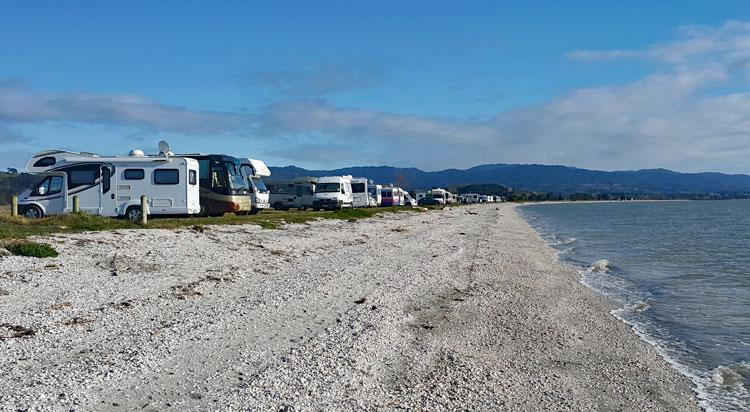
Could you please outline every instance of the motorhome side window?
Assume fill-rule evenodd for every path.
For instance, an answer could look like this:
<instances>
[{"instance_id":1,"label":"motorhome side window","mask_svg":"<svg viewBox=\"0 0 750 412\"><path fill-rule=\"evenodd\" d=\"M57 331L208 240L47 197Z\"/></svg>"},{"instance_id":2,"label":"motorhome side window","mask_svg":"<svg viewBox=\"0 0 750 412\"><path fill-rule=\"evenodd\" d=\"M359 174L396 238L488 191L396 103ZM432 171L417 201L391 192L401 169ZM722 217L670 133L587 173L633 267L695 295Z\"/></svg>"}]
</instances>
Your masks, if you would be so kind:
<instances>
[{"instance_id":1,"label":"motorhome side window","mask_svg":"<svg viewBox=\"0 0 750 412\"><path fill-rule=\"evenodd\" d=\"M179 183L179 171L176 169L158 169L154 171L154 184L159 185L175 185Z\"/></svg>"},{"instance_id":2,"label":"motorhome side window","mask_svg":"<svg viewBox=\"0 0 750 412\"><path fill-rule=\"evenodd\" d=\"M85 165L83 166L77 166L67 170L68 178L68 188L70 189L81 186L90 186L95 184L100 172L100 165Z\"/></svg>"},{"instance_id":3,"label":"motorhome side window","mask_svg":"<svg viewBox=\"0 0 750 412\"><path fill-rule=\"evenodd\" d=\"M192 185L196 185L197 183L197 174L195 170L189 170L189 184Z\"/></svg>"},{"instance_id":4,"label":"motorhome side window","mask_svg":"<svg viewBox=\"0 0 750 412\"><path fill-rule=\"evenodd\" d=\"M144 169L126 169L124 172L124 179L127 180L143 180L145 176L145 174Z\"/></svg>"}]
</instances>

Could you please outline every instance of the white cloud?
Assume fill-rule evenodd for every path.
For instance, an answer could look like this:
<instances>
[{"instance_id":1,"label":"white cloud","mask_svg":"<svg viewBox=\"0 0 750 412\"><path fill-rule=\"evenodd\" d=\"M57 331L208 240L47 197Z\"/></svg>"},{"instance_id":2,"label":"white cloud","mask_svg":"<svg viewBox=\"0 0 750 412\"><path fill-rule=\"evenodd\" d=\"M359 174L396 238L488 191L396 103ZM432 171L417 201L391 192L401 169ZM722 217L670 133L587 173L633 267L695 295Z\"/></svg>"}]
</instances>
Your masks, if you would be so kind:
<instances>
[{"instance_id":1,"label":"white cloud","mask_svg":"<svg viewBox=\"0 0 750 412\"><path fill-rule=\"evenodd\" d=\"M335 106L323 101L286 101L271 106L257 118L260 129L272 135L285 136L318 135L331 139L389 153L391 164L411 165L429 169L471 166L482 162L557 163L609 170L635 168L666 167L688 171L709 170L749 172L747 160L750 149L750 93L742 92L747 80L743 69L750 54L750 23L729 22L718 28L692 26L679 29L681 38L671 43L661 43L643 50L624 50L597 52L577 51L572 57L592 59L645 58L658 60L662 65L651 75L624 86L580 89L546 103L501 113L489 119L452 119L402 114ZM720 86L732 85L733 93L721 92Z\"/></svg>"},{"instance_id":2,"label":"white cloud","mask_svg":"<svg viewBox=\"0 0 750 412\"><path fill-rule=\"evenodd\" d=\"M75 122L84 123L135 126L161 131L168 131L189 134L202 134L219 133L238 127L239 115L227 113L191 110L187 108L156 103L135 95L84 94L69 93L65 94L52 94L35 92L21 83L0 81L0 121L8 123Z\"/></svg>"}]
</instances>

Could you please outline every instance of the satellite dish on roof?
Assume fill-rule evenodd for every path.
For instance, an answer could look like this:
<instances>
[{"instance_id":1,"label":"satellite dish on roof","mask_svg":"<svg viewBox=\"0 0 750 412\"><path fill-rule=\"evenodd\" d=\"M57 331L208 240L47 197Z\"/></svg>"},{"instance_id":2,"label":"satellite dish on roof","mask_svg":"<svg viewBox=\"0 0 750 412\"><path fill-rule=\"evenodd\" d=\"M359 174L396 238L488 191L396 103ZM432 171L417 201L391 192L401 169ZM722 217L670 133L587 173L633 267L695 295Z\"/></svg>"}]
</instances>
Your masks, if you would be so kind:
<instances>
[{"instance_id":1,"label":"satellite dish on roof","mask_svg":"<svg viewBox=\"0 0 750 412\"><path fill-rule=\"evenodd\" d=\"M170 147L168 143L163 140L159 142L158 147L161 155L167 155L171 154Z\"/></svg>"}]
</instances>

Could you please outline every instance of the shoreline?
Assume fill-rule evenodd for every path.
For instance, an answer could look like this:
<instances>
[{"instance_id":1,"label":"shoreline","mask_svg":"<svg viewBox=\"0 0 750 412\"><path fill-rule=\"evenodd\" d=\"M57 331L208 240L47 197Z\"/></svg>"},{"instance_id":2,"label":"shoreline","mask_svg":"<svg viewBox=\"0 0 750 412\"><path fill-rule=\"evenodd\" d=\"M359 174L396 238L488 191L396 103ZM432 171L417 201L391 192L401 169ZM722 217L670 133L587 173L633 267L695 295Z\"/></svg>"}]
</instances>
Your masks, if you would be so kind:
<instances>
[{"instance_id":1,"label":"shoreline","mask_svg":"<svg viewBox=\"0 0 750 412\"><path fill-rule=\"evenodd\" d=\"M578 273L563 263L511 204L491 204L409 214L383 215L354 222L320 221L267 230L252 225L206 227L204 232L156 229L56 235L42 238L60 248L61 257L47 260L13 257L0 261L0 322L32 328L35 336L0 340L0 404L5 408L127 409L132 408L229 410L283 408L298 410L372 410L468 408L478 410L560 409L581 410L619 409L698 410L690 382L608 311L614 309L605 297L580 283Z\"/></svg>"}]
</instances>

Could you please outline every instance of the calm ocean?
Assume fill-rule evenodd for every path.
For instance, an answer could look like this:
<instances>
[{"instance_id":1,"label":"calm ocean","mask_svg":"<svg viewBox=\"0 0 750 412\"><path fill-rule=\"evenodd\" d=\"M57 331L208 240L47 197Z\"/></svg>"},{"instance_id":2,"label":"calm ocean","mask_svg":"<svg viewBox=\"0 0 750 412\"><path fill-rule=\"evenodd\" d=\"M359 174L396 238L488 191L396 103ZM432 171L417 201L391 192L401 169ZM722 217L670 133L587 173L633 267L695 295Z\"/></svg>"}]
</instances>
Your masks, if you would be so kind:
<instances>
[{"instance_id":1,"label":"calm ocean","mask_svg":"<svg viewBox=\"0 0 750 412\"><path fill-rule=\"evenodd\" d=\"M558 250L560 258L575 266L581 274L583 283L609 297L618 307L612 314L632 326L635 332L652 345L679 370L694 381L704 409L721 411L750 411L750 201L628 202L530 205L519 208L520 212L547 242Z\"/></svg>"}]
</instances>

